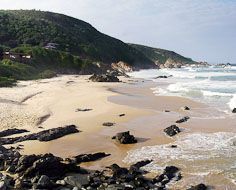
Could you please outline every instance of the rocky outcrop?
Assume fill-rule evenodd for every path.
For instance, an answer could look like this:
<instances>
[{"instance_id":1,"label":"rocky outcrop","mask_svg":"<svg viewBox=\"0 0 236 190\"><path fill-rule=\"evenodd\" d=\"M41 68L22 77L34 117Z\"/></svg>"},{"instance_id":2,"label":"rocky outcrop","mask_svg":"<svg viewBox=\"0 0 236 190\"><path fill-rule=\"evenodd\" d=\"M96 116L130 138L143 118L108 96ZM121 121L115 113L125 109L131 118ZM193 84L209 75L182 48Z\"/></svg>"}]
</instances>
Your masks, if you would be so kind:
<instances>
[{"instance_id":1,"label":"rocky outcrop","mask_svg":"<svg viewBox=\"0 0 236 190\"><path fill-rule=\"evenodd\" d=\"M9 135L19 134L27 132L29 132L29 131L24 129L20 129L12 128L14 129L9 129L1 131L0 132L0 137L11 136Z\"/></svg>"},{"instance_id":2,"label":"rocky outcrop","mask_svg":"<svg viewBox=\"0 0 236 190\"><path fill-rule=\"evenodd\" d=\"M109 74L106 74L98 75L95 74L93 75L88 79L94 82L120 82L120 81L117 76Z\"/></svg>"},{"instance_id":3,"label":"rocky outcrop","mask_svg":"<svg viewBox=\"0 0 236 190\"><path fill-rule=\"evenodd\" d=\"M186 116L176 121L176 123L182 123L187 121L191 118L188 116Z\"/></svg>"},{"instance_id":4,"label":"rocky outcrop","mask_svg":"<svg viewBox=\"0 0 236 190\"><path fill-rule=\"evenodd\" d=\"M112 69L116 70L123 73L126 72L132 72L133 70L132 66L131 66L127 63L121 61L117 63L112 63L111 65Z\"/></svg>"},{"instance_id":5,"label":"rocky outcrop","mask_svg":"<svg viewBox=\"0 0 236 190\"><path fill-rule=\"evenodd\" d=\"M34 140L45 141L49 141L60 138L61 137L71 134L80 132L75 125L67 125L69 126L55 128L47 130L42 131L40 132L27 135L23 136L16 137L10 138L0 138L0 143L3 144L12 144L28 140Z\"/></svg>"},{"instance_id":6,"label":"rocky outcrop","mask_svg":"<svg viewBox=\"0 0 236 190\"><path fill-rule=\"evenodd\" d=\"M176 125L172 125L170 126L165 129L164 130L165 133L170 136L173 136L181 132L179 128L179 127L176 126Z\"/></svg>"},{"instance_id":7,"label":"rocky outcrop","mask_svg":"<svg viewBox=\"0 0 236 190\"><path fill-rule=\"evenodd\" d=\"M160 68L181 68L184 64L182 62L178 62L170 58L168 58L165 63L160 65Z\"/></svg>"},{"instance_id":8,"label":"rocky outcrop","mask_svg":"<svg viewBox=\"0 0 236 190\"><path fill-rule=\"evenodd\" d=\"M127 131L125 132L117 133L116 135L111 138L114 139L121 144L130 144L137 143L137 142L136 138L132 135L131 136L129 131Z\"/></svg>"}]
</instances>

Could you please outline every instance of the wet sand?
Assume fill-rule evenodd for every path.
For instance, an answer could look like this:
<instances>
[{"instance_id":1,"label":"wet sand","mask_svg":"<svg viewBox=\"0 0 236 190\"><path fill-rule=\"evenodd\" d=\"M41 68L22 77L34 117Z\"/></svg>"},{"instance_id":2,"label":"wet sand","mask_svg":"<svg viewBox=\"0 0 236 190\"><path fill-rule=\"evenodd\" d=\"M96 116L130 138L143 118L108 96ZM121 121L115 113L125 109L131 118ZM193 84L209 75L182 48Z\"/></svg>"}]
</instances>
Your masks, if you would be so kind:
<instances>
[{"instance_id":1,"label":"wet sand","mask_svg":"<svg viewBox=\"0 0 236 190\"><path fill-rule=\"evenodd\" d=\"M19 86L10 89L6 88L1 89L0 100L0 105L1 113L0 117L1 123L1 129L12 128L14 127L27 129L33 132L42 130L39 126L47 129L70 124L76 124L82 132L48 142L29 141L18 143L24 145L24 149L20 152L23 154L38 154L50 152L56 155L64 158L86 153L105 152L112 155L99 161L82 165L91 169L99 169L111 164L116 163L126 167L128 165L122 161L126 156L128 151L137 149L146 146L150 146L171 143L175 143L175 138L169 138L163 133L163 129L175 123L176 120L187 115L191 118L188 122L179 125L183 132L179 136L196 132L209 133L222 131L229 132L236 132L235 125L236 121L235 117L231 116L226 118L216 118L206 117L207 114L217 112L208 106L188 99L176 97L167 97L155 96L150 89L158 85L150 81L145 81L138 79L122 79L126 83L92 83L87 81L88 76L63 76L45 80L20 82ZM214 174L209 177L204 176L200 177L196 181L196 176L190 176L187 168L182 168L184 177L187 177L187 182L180 181L179 187L185 186L191 182L202 182L202 180L210 185L218 185L217 189L224 189L227 185L228 189L234 188L229 180L223 178L221 174ZM138 143L131 145L121 145L113 141L111 137L118 132L126 131L129 130L134 136L138 137ZM113 122L116 124L111 127L105 127L101 124L105 122ZM93 110L86 112L75 112L79 108L89 108ZM191 111L184 111L179 108L186 105L190 107ZM125 117L118 117L124 112ZM224 183L225 187L221 187L222 183ZM44 118L45 117L40 123L40 118ZM164 112L168 110L171 112Z\"/></svg>"}]
</instances>

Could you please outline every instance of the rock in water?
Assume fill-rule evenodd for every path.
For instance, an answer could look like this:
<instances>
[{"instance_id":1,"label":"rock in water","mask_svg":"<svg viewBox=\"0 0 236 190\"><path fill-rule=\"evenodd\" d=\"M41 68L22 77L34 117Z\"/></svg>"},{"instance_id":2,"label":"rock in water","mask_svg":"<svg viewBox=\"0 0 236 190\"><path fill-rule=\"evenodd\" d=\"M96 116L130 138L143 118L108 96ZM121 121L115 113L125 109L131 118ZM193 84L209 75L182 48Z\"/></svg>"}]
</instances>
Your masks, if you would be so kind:
<instances>
[{"instance_id":1,"label":"rock in water","mask_svg":"<svg viewBox=\"0 0 236 190\"><path fill-rule=\"evenodd\" d=\"M97 75L95 74L93 75L88 79L94 82L120 82L120 81L116 76L109 74Z\"/></svg>"},{"instance_id":2,"label":"rock in water","mask_svg":"<svg viewBox=\"0 0 236 190\"><path fill-rule=\"evenodd\" d=\"M130 132L128 131L124 132L118 133L116 135L111 138L113 139L117 139L115 140L122 144L130 144L137 143L137 141L133 135L130 135Z\"/></svg>"},{"instance_id":3,"label":"rock in water","mask_svg":"<svg viewBox=\"0 0 236 190\"><path fill-rule=\"evenodd\" d=\"M181 132L179 128L179 127L176 126L176 125L172 125L170 126L165 129L164 130L165 133L170 136L173 136Z\"/></svg>"},{"instance_id":4,"label":"rock in water","mask_svg":"<svg viewBox=\"0 0 236 190\"><path fill-rule=\"evenodd\" d=\"M236 109L235 107L232 111L232 113L236 113Z\"/></svg>"},{"instance_id":5,"label":"rock in water","mask_svg":"<svg viewBox=\"0 0 236 190\"><path fill-rule=\"evenodd\" d=\"M199 184L195 186L193 186L186 190L207 190L207 186L204 184Z\"/></svg>"},{"instance_id":6,"label":"rock in water","mask_svg":"<svg viewBox=\"0 0 236 190\"><path fill-rule=\"evenodd\" d=\"M182 123L187 121L191 118L187 116L184 117L176 121L176 123Z\"/></svg>"}]
</instances>

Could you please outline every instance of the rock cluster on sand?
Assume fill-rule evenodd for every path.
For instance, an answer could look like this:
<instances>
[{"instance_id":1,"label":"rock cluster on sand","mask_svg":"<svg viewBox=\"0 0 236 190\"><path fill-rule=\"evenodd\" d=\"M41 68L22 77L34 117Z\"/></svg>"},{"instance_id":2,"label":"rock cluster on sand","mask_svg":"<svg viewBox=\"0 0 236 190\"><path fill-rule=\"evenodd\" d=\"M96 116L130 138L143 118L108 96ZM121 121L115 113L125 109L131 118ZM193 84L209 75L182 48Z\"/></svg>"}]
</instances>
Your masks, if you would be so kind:
<instances>
[{"instance_id":1,"label":"rock cluster on sand","mask_svg":"<svg viewBox=\"0 0 236 190\"><path fill-rule=\"evenodd\" d=\"M130 144L137 143L137 142L136 138L132 135L131 136L129 131L124 132L118 133L116 135L111 138L114 139L118 142L122 144Z\"/></svg>"},{"instance_id":2,"label":"rock cluster on sand","mask_svg":"<svg viewBox=\"0 0 236 190\"><path fill-rule=\"evenodd\" d=\"M146 172L140 168L151 163L151 160L146 160L135 163L128 168L123 168L116 164L113 164L106 169L101 171L85 170L77 164L102 158L109 154L101 153L79 155L75 157L76 161L69 159L64 160L51 154L37 155L22 155L18 152L14 150L3 148L5 147L0 146L0 165L1 169L4 173L0 173L0 189L19 189L23 190L32 189L57 190L87 189L96 190L94 189L103 190L107 189L114 190L125 189L129 190L140 189L150 189L165 190L168 184L173 181L179 181L182 177L179 168L172 166L168 166L164 169L163 173L153 178L149 178L144 176ZM190 190L206 190L206 187L203 183L190 188Z\"/></svg>"},{"instance_id":3,"label":"rock cluster on sand","mask_svg":"<svg viewBox=\"0 0 236 190\"><path fill-rule=\"evenodd\" d=\"M9 138L0 138L0 143L3 144L12 144L28 140L32 140L47 141L53 140L64 136L67 135L80 132L75 125L67 125L69 126L54 128L47 130L42 131L37 133L30 134L22 136Z\"/></svg>"},{"instance_id":4,"label":"rock cluster on sand","mask_svg":"<svg viewBox=\"0 0 236 190\"><path fill-rule=\"evenodd\" d=\"M117 76L109 74L103 74L99 75L95 74L93 75L88 79L94 82L120 82L120 81Z\"/></svg>"},{"instance_id":5,"label":"rock cluster on sand","mask_svg":"<svg viewBox=\"0 0 236 190\"><path fill-rule=\"evenodd\" d=\"M173 136L181 132L179 128L179 127L176 126L176 125L172 125L170 126L165 129L164 130L165 133L170 136Z\"/></svg>"}]
</instances>

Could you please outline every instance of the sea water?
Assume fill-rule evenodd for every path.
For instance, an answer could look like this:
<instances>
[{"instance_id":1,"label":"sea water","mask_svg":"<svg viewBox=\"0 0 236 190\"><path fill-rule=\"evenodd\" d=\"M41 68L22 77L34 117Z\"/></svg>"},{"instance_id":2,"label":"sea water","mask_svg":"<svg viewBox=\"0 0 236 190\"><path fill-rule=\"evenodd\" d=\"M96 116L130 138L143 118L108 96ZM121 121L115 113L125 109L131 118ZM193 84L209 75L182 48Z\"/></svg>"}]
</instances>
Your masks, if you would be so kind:
<instances>
[{"instance_id":1,"label":"sea water","mask_svg":"<svg viewBox=\"0 0 236 190\"><path fill-rule=\"evenodd\" d=\"M157 83L157 87L152 89L156 95L174 96L178 96L190 98L207 104L218 109L227 113L231 113L231 112L236 106L236 65L225 67L214 65L207 67L187 67L176 69L160 69L144 70L136 72L130 73L130 75L139 78L151 79ZM155 78L159 76L168 76L168 78ZM158 83L163 83L160 86Z\"/></svg>"}]
</instances>

